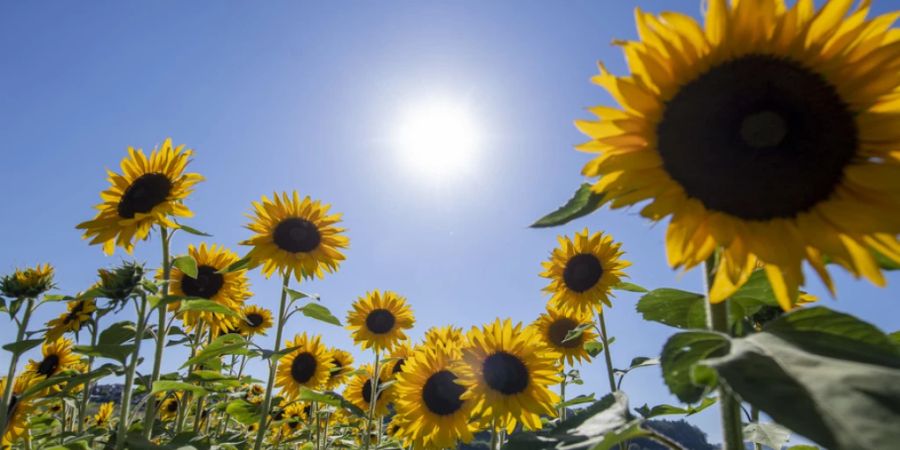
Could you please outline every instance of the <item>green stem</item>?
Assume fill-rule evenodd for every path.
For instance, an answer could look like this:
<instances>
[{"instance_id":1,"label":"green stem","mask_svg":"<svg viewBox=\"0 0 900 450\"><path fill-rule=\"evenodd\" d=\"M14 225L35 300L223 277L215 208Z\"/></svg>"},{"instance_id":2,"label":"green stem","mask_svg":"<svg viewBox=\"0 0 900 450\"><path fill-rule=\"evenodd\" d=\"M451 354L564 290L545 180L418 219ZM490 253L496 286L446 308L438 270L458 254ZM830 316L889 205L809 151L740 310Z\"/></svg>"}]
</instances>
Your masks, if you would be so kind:
<instances>
[{"instance_id":1,"label":"green stem","mask_svg":"<svg viewBox=\"0 0 900 450\"><path fill-rule=\"evenodd\" d=\"M498 430L496 424L496 420L492 420L491 433L490 450L498 450L499 439L499 435Z\"/></svg>"},{"instance_id":2,"label":"green stem","mask_svg":"<svg viewBox=\"0 0 900 450\"><path fill-rule=\"evenodd\" d=\"M142 294L138 311L138 315L135 336L135 347L130 360L126 373L125 384L123 388L121 403L121 411L116 441L116 450L120 450L124 448L126 435L129 424L129 420L131 405L132 393L137 365L139 357L140 347L146 324L146 311L148 302L145 295Z\"/></svg>"},{"instance_id":3,"label":"green stem","mask_svg":"<svg viewBox=\"0 0 900 450\"><path fill-rule=\"evenodd\" d=\"M153 367L149 382L150 386L155 382L159 380L163 355L168 328L166 322L166 306L160 305L158 308L158 327L156 333L156 344ZM160 230L162 245L162 274L163 280L161 288L161 298L166 298L169 294L169 281L171 273L170 248L170 236L167 228L161 225ZM144 426L144 437L150 439L152 432L157 409L156 399L151 397L147 399L145 407Z\"/></svg>"},{"instance_id":4,"label":"green stem","mask_svg":"<svg viewBox=\"0 0 900 450\"><path fill-rule=\"evenodd\" d=\"M728 391L724 385L720 384L719 390L721 418L723 429L723 450L744 450L740 402ZM706 302L707 316L708 329L731 335L728 324L729 305L727 301L713 304L708 297ZM704 263L705 271L706 293L710 291L715 275L715 267L716 255L715 253Z\"/></svg>"},{"instance_id":5,"label":"green stem","mask_svg":"<svg viewBox=\"0 0 900 450\"><path fill-rule=\"evenodd\" d=\"M561 422L562 421L566 420L566 408L565 404L566 398L566 377L565 366L563 366L562 376L562 380L560 384L560 399L561 405L558 414Z\"/></svg>"},{"instance_id":6,"label":"green stem","mask_svg":"<svg viewBox=\"0 0 900 450\"><path fill-rule=\"evenodd\" d=\"M369 412L366 423L365 446L367 450L370 448L371 438L372 423L376 415L380 375L380 352L376 347L374 350L374 370L373 376L369 381L371 388L371 394L370 399ZM379 440L380 436L376 436L376 445Z\"/></svg>"},{"instance_id":7,"label":"green stem","mask_svg":"<svg viewBox=\"0 0 900 450\"><path fill-rule=\"evenodd\" d=\"M8 371L5 388L0 406L0 421L4 435L7 427L7 420L8 406L10 402L15 381L15 373L17 368L20 352L13 352ZM26 307L22 321L19 325L16 342L21 342L24 338L30 318L34 308L34 298L29 298L26 303Z\"/></svg>"},{"instance_id":8,"label":"green stem","mask_svg":"<svg viewBox=\"0 0 900 450\"><path fill-rule=\"evenodd\" d=\"M610 351L607 331L603 312L601 311L598 315L598 319L601 331L600 336L603 346L603 354L604 354L609 384L612 393L617 391L614 374L614 369L611 357L611 353Z\"/></svg>"},{"instance_id":9,"label":"green stem","mask_svg":"<svg viewBox=\"0 0 900 450\"><path fill-rule=\"evenodd\" d=\"M78 419L77 430L79 435L83 435L88 404L90 396L90 392L92 385L92 381L89 380L84 386L83 393L79 407L78 414ZM97 344L99 325L99 317L96 317L91 328L91 347L95 347ZM94 356L89 356L87 366L87 372L91 371L94 360Z\"/></svg>"},{"instance_id":10,"label":"green stem","mask_svg":"<svg viewBox=\"0 0 900 450\"><path fill-rule=\"evenodd\" d=\"M268 416L271 408L272 394L278 362L279 361L276 359L269 361L269 375L256 438L254 448L256 450L260 450L263 444ZM273 351L278 352L281 348L282 335L287 306L287 289L289 285L291 272L285 271L283 278L275 343Z\"/></svg>"}]
</instances>

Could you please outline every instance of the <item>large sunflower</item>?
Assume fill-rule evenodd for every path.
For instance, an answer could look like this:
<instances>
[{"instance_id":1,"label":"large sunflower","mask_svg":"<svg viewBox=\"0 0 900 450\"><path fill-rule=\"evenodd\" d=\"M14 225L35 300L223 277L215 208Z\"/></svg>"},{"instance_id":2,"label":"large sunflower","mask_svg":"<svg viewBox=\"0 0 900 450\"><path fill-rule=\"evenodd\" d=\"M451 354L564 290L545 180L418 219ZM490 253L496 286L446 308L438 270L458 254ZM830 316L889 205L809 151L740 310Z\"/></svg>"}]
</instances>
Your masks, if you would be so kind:
<instances>
[{"instance_id":1,"label":"large sunflower","mask_svg":"<svg viewBox=\"0 0 900 450\"><path fill-rule=\"evenodd\" d=\"M552 294L551 302L560 310L582 313L592 313L595 309L600 310L604 304L610 306L611 288L620 282L624 275L622 270L631 264L620 259L623 254L620 243L614 242L611 237L600 232L591 233L585 229L574 236L574 241L567 236L558 237L560 246L554 249L549 260L542 263L545 270L541 275L552 280L544 291Z\"/></svg>"},{"instance_id":2,"label":"large sunflower","mask_svg":"<svg viewBox=\"0 0 900 450\"><path fill-rule=\"evenodd\" d=\"M239 320L238 327L241 333L248 336L259 334L265 335L266 330L272 327L273 323L271 310L255 305L247 305L240 310L241 319Z\"/></svg>"},{"instance_id":3,"label":"large sunflower","mask_svg":"<svg viewBox=\"0 0 900 450\"><path fill-rule=\"evenodd\" d=\"M330 350L331 359L333 367L330 371L328 380L325 385L326 389L331 390L335 389L345 382L348 373L353 371L352 365L354 360L352 356L349 352L335 348Z\"/></svg>"},{"instance_id":4,"label":"large sunflower","mask_svg":"<svg viewBox=\"0 0 900 450\"><path fill-rule=\"evenodd\" d=\"M67 370L78 370L81 364L81 360L72 350L73 342L66 338L60 338L50 341L45 341L42 346L42 359L38 361L33 360L29 360L26 370L36 378L42 380L61 373Z\"/></svg>"},{"instance_id":5,"label":"large sunflower","mask_svg":"<svg viewBox=\"0 0 900 450\"><path fill-rule=\"evenodd\" d=\"M572 311L564 313L555 308L552 304L548 304L546 313L540 315L538 319L532 324L543 342L549 347L559 353L561 360L566 362L571 366L576 361L590 361L590 356L585 348L585 344L596 339L597 335L593 328L589 326L583 329L580 335L576 338L566 340L567 334L583 325L591 324L594 317L590 314L580 313Z\"/></svg>"},{"instance_id":6,"label":"large sunflower","mask_svg":"<svg viewBox=\"0 0 900 450\"><path fill-rule=\"evenodd\" d=\"M47 322L48 330L45 337L47 341L53 341L60 337L67 332L77 332L85 322L89 321L93 312L97 310L94 298L84 298L70 301L67 304L67 311L58 317Z\"/></svg>"},{"instance_id":7,"label":"large sunflower","mask_svg":"<svg viewBox=\"0 0 900 450\"><path fill-rule=\"evenodd\" d=\"M25 435L28 428L28 421L34 409L33 403L29 400L21 401L20 397L35 381L31 373L25 372L14 379L13 384L12 394L8 408L7 422L6 429L2 437L2 448L10 448L17 441ZM0 392L5 392L7 380L4 376L0 381Z\"/></svg>"},{"instance_id":8,"label":"large sunflower","mask_svg":"<svg viewBox=\"0 0 900 450\"><path fill-rule=\"evenodd\" d=\"M317 389L323 386L328 380L333 363L328 350L321 342L321 337L316 335L309 338L305 332L295 336L294 340L285 342L284 348L296 348L293 351L281 357L279 361L276 378L276 386L281 387L283 395L287 398L294 399L298 396L301 388Z\"/></svg>"},{"instance_id":9,"label":"large sunflower","mask_svg":"<svg viewBox=\"0 0 900 450\"><path fill-rule=\"evenodd\" d=\"M392 291L386 291L382 294L379 290L374 290L361 297L352 305L352 310L347 314L348 329L352 331L354 342L362 345L363 349L373 348L377 350L391 350L398 342L408 339L403 330L412 328L414 321L413 314L403 297Z\"/></svg>"},{"instance_id":10,"label":"large sunflower","mask_svg":"<svg viewBox=\"0 0 900 450\"><path fill-rule=\"evenodd\" d=\"M362 366L346 385L343 396L354 405L366 412L370 410L371 400L373 395L372 382L374 375L374 371L372 366L368 364ZM382 416L388 413L388 405L391 401L393 391L392 386L379 394L376 403L376 416ZM383 371L379 384L386 382Z\"/></svg>"},{"instance_id":11,"label":"large sunflower","mask_svg":"<svg viewBox=\"0 0 900 450\"><path fill-rule=\"evenodd\" d=\"M112 255L115 245L125 249L127 253L132 253L134 241L146 239L153 224L174 228L179 227L169 216L191 217L192 213L182 202L192 191L195 184L204 179L200 174L184 172L193 151L182 146L173 149L171 138L167 138L159 149L153 151L149 158L139 149L128 148L129 156L121 161L122 174L107 170L110 188L101 193L102 203L96 207L99 211L93 220L81 223L76 227L84 230L84 239L91 239L90 244L103 244L104 253Z\"/></svg>"},{"instance_id":12,"label":"large sunflower","mask_svg":"<svg viewBox=\"0 0 900 450\"><path fill-rule=\"evenodd\" d=\"M869 0L851 11L853 2L829 0L817 12L812 0L799 0L789 9L782 0L737 1L709 0L704 29L691 18L677 13L650 14L636 11L639 41L622 43L632 75L613 77L602 67L594 81L608 90L622 108L599 107L592 109L600 120L578 122L579 128L593 139L578 149L599 154L582 170L586 176L601 177L594 186L614 208L649 200L640 213L655 221L671 216L665 239L670 265L688 269L708 259L718 247L723 249L711 292L711 301L723 301L745 282L761 261L782 307L789 310L804 282L802 262L806 259L832 292L833 285L825 266L826 258L881 286L885 281L875 259L877 253L900 262L900 151L900 56L893 14L867 19Z\"/></svg>"},{"instance_id":13,"label":"large sunflower","mask_svg":"<svg viewBox=\"0 0 900 450\"><path fill-rule=\"evenodd\" d=\"M328 214L331 205L311 200L308 196L302 199L295 190L292 194L284 193L280 196L276 193L271 201L264 195L260 202L254 202L255 216L248 216L254 221L246 227L257 234L241 244L253 246L248 255L253 266L262 265L264 274L269 277L277 270L281 273L292 274L299 282L303 278L323 277L324 272L334 272L345 257L340 251L349 245L348 237L342 235L345 229L334 226L340 221L341 214Z\"/></svg>"},{"instance_id":14,"label":"large sunflower","mask_svg":"<svg viewBox=\"0 0 900 450\"><path fill-rule=\"evenodd\" d=\"M207 299L215 302L236 313L240 311L246 299L251 296L246 270L231 271L226 273L219 272L241 259L238 255L224 247L213 244L209 246L202 242L198 247L189 244L188 253L197 262L197 278L192 278L176 267L171 267L171 295ZM198 330L200 326L207 327L217 336L228 330L239 327L239 319L220 313L191 310L180 314L185 326L189 330ZM169 305L170 310L177 310L180 306L180 302L175 302ZM156 276L161 277L163 272L159 271Z\"/></svg>"},{"instance_id":15,"label":"large sunflower","mask_svg":"<svg viewBox=\"0 0 900 450\"><path fill-rule=\"evenodd\" d=\"M475 413L501 424L511 431L520 421L529 429L541 429L540 415L555 416L554 407L560 398L547 387L560 383L559 354L544 346L533 328L523 328L521 324L512 325L509 319L502 321L498 319L482 328L473 328L468 334L469 345L463 349L463 359L458 371L459 381L467 390L462 399L473 401Z\"/></svg>"},{"instance_id":16,"label":"large sunflower","mask_svg":"<svg viewBox=\"0 0 900 450\"><path fill-rule=\"evenodd\" d=\"M394 387L397 415L401 416L399 434L415 444L415 448L424 450L454 447L457 441L469 442L472 438L472 427L469 420L475 401L462 399L465 388L457 383L459 367L454 365L454 358L451 352L442 347L422 347L406 360L403 371L397 375L398 381Z\"/></svg>"}]
</instances>

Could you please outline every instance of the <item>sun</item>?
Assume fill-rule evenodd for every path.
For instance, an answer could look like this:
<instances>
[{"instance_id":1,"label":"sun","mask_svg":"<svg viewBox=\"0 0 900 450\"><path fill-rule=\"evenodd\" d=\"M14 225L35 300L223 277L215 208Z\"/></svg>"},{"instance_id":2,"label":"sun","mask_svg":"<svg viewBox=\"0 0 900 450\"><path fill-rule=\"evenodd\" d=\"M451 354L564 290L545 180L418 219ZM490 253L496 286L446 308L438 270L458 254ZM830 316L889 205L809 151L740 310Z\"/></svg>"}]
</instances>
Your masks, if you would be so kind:
<instances>
[{"instance_id":1,"label":"sun","mask_svg":"<svg viewBox=\"0 0 900 450\"><path fill-rule=\"evenodd\" d=\"M408 169L429 179L444 181L469 173L474 167L480 141L478 129L471 110L464 104L448 100L431 100L410 106L401 118L396 141L399 158Z\"/></svg>"}]
</instances>

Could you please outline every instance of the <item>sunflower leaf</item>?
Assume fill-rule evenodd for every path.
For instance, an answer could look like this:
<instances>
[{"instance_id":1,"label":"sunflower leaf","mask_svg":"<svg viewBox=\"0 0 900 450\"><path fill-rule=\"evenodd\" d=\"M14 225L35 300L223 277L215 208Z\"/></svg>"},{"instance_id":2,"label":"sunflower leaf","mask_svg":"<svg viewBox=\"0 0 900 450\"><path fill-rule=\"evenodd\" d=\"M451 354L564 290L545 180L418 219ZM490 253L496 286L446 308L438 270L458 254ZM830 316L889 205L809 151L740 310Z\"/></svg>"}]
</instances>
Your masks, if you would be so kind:
<instances>
[{"instance_id":1,"label":"sunflower leaf","mask_svg":"<svg viewBox=\"0 0 900 450\"><path fill-rule=\"evenodd\" d=\"M29 340L24 340L6 344L2 346L3 349L13 353L15 355L20 355L25 352L40 345L45 339L27 339Z\"/></svg>"},{"instance_id":2,"label":"sunflower leaf","mask_svg":"<svg viewBox=\"0 0 900 450\"><path fill-rule=\"evenodd\" d=\"M285 290L291 298L291 302L297 301L297 300L305 298L311 298L317 301L321 300L319 294L310 294L292 289L286 287Z\"/></svg>"},{"instance_id":3,"label":"sunflower leaf","mask_svg":"<svg viewBox=\"0 0 900 450\"><path fill-rule=\"evenodd\" d=\"M224 274L240 271L246 269L250 266L251 260L249 256L245 256L239 260L220 270L215 273Z\"/></svg>"},{"instance_id":4,"label":"sunflower leaf","mask_svg":"<svg viewBox=\"0 0 900 450\"><path fill-rule=\"evenodd\" d=\"M321 392L311 390L307 388L301 388L299 393L298 400L313 402L313 401L328 405L347 409L353 414L359 417L366 417L366 413L362 410L348 401L340 395L331 391Z\"/></svg>"},{"instance_id":5,"label":"sunflower leaf","mask_svg":"<svg viewBox=\"0 0 900 450\"><path fill-rule=\"evenodd\" d=\"M84 345L77 345L73 347L74 351L83 355L111 359L124 365L127 357L133 353L135 345L131 344L127 345L121 344L98 344L94 346Z\"/></svg>"},{"instance_id":6,"label":"sunflower leaf","mask_svg":"<svg viewBox=\"0 0 900 450\"><path fill-rule=\"evenodd\" d=\"M766 446L773 449L781 449L789 440L791 434L789 430L775 423L748 423L743 430L744 439L748 441Z\"/></svg>"},{"instance_id":7,"label":"sunflower leaf","mask_svg":"<svg viewBox=\"0 0 900 450\"><path fill-rule=\"evenodd\" d=\"M686 329L706 328L705 297L701 294L668 288L660 288L649 292L639 299L636 308L645 320L652 321L679 328Z\"/></svg>"},{"instance_id":8,"label":"sunflower leaf","mask_svg":"<svg viewBox=\"0 0 900 450\"><path fill-rule=\"evenodd\" d=\"M173 262L173 266L178 269L188 277L196 279L198 275L198 265L196 260L190 255L186 255L176 258Z\"/></svg>"},{"instance_id":9,"label":"sunflower leaf","mask_svg":"<svg viewBox=\"0 0 900 450\"><path fill-rule=\"evenodd\" d=\"M107 326L100 334L98 340L98 345L107 345L112 346L124 344L130 340L134 339L136 331L133 323L129 321L121 321Z\"/></svg>"},{"instance_id":10,"label":"sunflower leaf","mask_svg":"<svg viewBox=\"0 0 900 450\"><path fill-rule=\"evenodd\" d=\"M227 354L240 355L248 354L247 343L244 337L236 334L226 334L216 338L216 339L205 347L192 358L185 362L180 368L184 368L193 365L197 365L216 357Z\"/></svg>"},{"instance_id":11,"label":"sunflower leaf","mask_svg":"<svg viewBox=\"0 0 900 450\"><path fill-rule=\"evenodd\" d=\"M562 341L564 343L580 338L585 330L594 325L590 322L579 325L568 332Z\"/></svg>"},{"instance_id":12,"label":"sunflower leaf","mask_svg":"<svg viewBox=\"0 0 900 450\"><path fill-rule=\"evenodd\" d=\"M583 183L568 202L553 212L541 218L531 225L532 228L542 228L559 226L586 215L598 209L603 204L604 194L592 192L591 183Z\"/></svg>"},{"instance_id":13,"label":"sunflower leaf","mask_svg":"<svg viewBox=\"0 0 900 450\"><path fill-rule=\"evenodd\" d=\"M178 381L168 380L161 380L153 383L153 387L148 395L153 395L160 392L175 391L181 392L186 391L191 392L198 397L207 395L207 391L202 387L192 384Z\"/></svg>"},{"instance_id":14,"label":"sunflower leaf","mask_svg":"<svg viewBox=\"0 0 900 450\"><path fill-rule=\"evenodd\" d=\"M603 345L601 342L594 340L596 341L590 341L585 343L584 347L588 354L593 358L599 355L603 350Z\"/></svg>"},{"instance_id":15,"label":"sunflower leaf","mask_svg":"<svg viewBox=\"0 0 900 450\"><path fill-rule=\"evenodd\" d=\"M648 289L634 283L624 281L612 286L612 289L626 291L630 292L645 293L649 292Z\"/></svg>"},{"instance_id":16,"label":"sunflower leaf","mask_svg":"<svg viewBox=\"0 0 900 450\"><path fill-rule=\"evenodd\" d=\"M320 321L338 326L342 326L340 320L332 314L328 308L316 303L309 303L298 309L303 313L303 315Z\"/></svg>"},{"instance_id":17,"label":"sunflower leaf","mask_svg":"<svg viewBox=\"0 0 900 450\"><path fill-rule=\"evenodd\" d=\"M900 262L895 261L880 252L872 251L876 263L881 269L889 271L893 271L900 270Z\"/></svg>"},{"instance_id":18,"label":"sunflower leaf","mask_svg":"<svg viewBox=\"0 0 900 450\"><path fill-rule=\"evenodd\" d=\"M178 314L189 311L200 311L221 314L231 317L240 317L238 313L230 309L225 306L214 301L200 298L190 298L182 301L178 310Z\"/></svg>"},{"instance_id":19,"label":"sunflower leaf","mask_svg":"<svg viewBox=\"0 0 900 450\"><path fill-rule=\"evenodd\" d=\"M681 401L687 403L698 402L710 387L708 377L699 377L694 368L699 362L708 358L728 354L729 342L727 336L714 332L692 331L678 333L669 338L664 346L660 360L664 379L671 392ZM707 383L695 384L703 379L707 380Z\"/></svg>"},{"instance_id":20,"label":"sunflower leaf","mask_svg":"<svg viewBox=\"0 0 900 450\"><path fill-rule=\"evenodd\" d=\"M255 424L259 422L261 410L261 406L252 404L244 400L239 399L229 402L226 408L226 412L239 422L245 425Z\"/></svg>"},{"instance_id":21,"label":"sunflower leaf","mask_svg":"<svg viewBox=\"0 0 900 450\"><path fill-rule=\"evenodd\" d=\"M201 231L189 226L182 224L178 224L181 230L194 235L206 237L212 237L212 235L208 233Z\"/></svg>"}]
</instances>

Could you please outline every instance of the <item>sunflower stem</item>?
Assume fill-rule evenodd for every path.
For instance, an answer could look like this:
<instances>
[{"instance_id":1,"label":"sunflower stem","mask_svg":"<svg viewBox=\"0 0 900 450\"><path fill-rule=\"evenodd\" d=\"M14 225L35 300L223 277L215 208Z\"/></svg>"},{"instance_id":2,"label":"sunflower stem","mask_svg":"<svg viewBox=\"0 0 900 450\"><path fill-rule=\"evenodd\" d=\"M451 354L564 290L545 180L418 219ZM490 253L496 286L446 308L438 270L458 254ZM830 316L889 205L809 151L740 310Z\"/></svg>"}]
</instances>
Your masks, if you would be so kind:
<instances>
[{"instance_id":1,"label":"sunflower stem","mask_svg":"<svg viewBox=\"0 0 900 450\"><path fill-rule=\"evenodd\" d=\"M260 416L257 434L254 447L255 450L261 450L264 439L266 424L271 406L272 394L278 362L278 360L273 358L269 363L269 373L264 400ZM289 286L291 272L287 269L283 275L280 303L274 350L277 353L280 349L287 305L287 290Z\"/></svg>"},{"instance_id":2,"label":"sunflower stem","mask_svg":"<svg viewBox=\"0 0 900 450\"><path fill-rule=\"evenodd\" d=\"M493 419L491 427L491 433L490 450L498 450L499 436L498 430L497 428L496 419Z\"/></svg>"},{"instance_id":3,"label":"sunflower stem","mask_svg":"<svg viewBox=\"0 0 900 450\"><path fill-rule=\"evenodd\" d=\"M135 347L132 353L130 362L126 372L126 377L123 389L121 403L121 411L116 440L116 450L124 449L127 430L129 425L129 421L133 386L135 374L139 357L141 343L146 324L146 311L148 302L145 294L141 293L135 335Z\"/></svg>"},{"instance_id":4,"label":"sunflower stem","mask_svg":"<svg viewBox=\"0 0 900 450\"><path fill-rule=\"evenodd\" d=\"M369 412L366 424L365 445L365 449L369 450L371 438L372 421L375 419L378 394L378 382L380 374L380 353L376 346L374 349L374 370L373 376L369 381L371 389ZM376 443L380 440L380 436L377 436Z\"/></svg>"},{"instance_id":5,"label":"sunflower stem","mask_svg":"<svg viewBox=\"0 0 900 450\"><path fill-rule=\"evenodd\" d=\"M92 379L84 384L83 392L78 411L78 418L77 431L79 435L83 434L87 410L92 383ZM97 316L90 328L91 334L91 348L96 347L97 343L99 326L99 316ZM94 356L88 356L87 372L91 371L94 360Z\"/></svg>"},{"instance_id":6,"label":"sunflower stem","mask_svg":"<svg viewBox=\"0 0 900 450\"><path fill-rule=\"evenodd\" d=\"M2 399L2 404L0 404L0 421L4 435L7 428L7 421L8 407L12 394L13 389L15 382L15 371L16 371L20 354L19 352L14 352L11 358ZM30 318L34 308L34 298L27 299L22 321L19 325L16 342L21 342L24 338Z\"/></svg>"},{"instance_id":7,"label":"sunflower stem","mask_svg":"<svg viewBox=\"0 0 900 450\"><path fill-rule=\"evenodd\" d=\"M565 404L566 398L566 381L567 379L565 369L563 365L562 378L560 385L560 406L558 414L561 422L562 421L566 420L566 408Z\"/></svg>"},{"instance_id":8,"label":"sunflower stem","mask_svg":"<svg viewBox=\"0 0 900 450\"><path fill-rule=\"evenodd\" d=\"M740 403L727 389L721 382L718 389L720 400L720 407L723 430L723 450L744 450ZM713 304L709 295L715 274L717 255L715 251L704 263L705 269L705 275L704 279L707 296L706 306L707 312L707 326L711 330L731 335L728 323L729 305L727 301Z\"/></svg>"},{"instance_id":9,"label":"sunflower stem","mask_svg":"<svg viewBox=\"0 0 900 450\"><path fill-rule=\"evenodd\" d=\"M614 375L614 369L611 356L607 331L603 311L598 313L598 319L601 331L600 336L603 346L603 350L611 392L616 392L617 388Z\"/></svg>"},{"instance_id":10,"label":"sunflower stem","mask_svg":"<svg viewBox=\"0 0 900 450\"><path fill-rule=\"evenodd\" d=\"M161 305L158 308L158 326L156 334L156 344L153 367L149 382L150 387L155 382L159 380L163 355L168 328L166 322L166 307ZM170 237L168 229L164 226L160 226L160 233L162 244L162 276L161 297L163 299L169 295L169 280L171 273L170 248ZM148 398L145 406L144 427L143 433L145 438L150 439L152 433L157 407L155 398Z\"/></svg>"}]
</instances>

